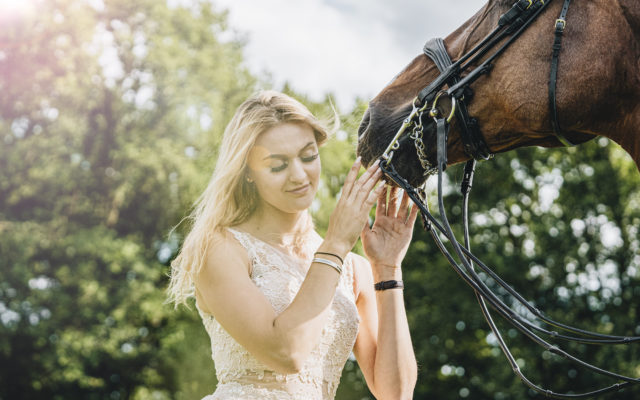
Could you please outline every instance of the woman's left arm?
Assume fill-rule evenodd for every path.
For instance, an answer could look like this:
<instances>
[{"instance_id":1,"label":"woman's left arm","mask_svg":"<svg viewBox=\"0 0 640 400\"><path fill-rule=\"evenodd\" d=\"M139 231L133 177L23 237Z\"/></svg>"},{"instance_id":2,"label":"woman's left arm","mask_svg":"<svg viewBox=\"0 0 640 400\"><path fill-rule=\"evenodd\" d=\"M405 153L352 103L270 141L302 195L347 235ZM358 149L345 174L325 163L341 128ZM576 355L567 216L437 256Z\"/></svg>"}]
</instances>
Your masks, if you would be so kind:
<instances>
[{"instance_id":1,"label":"woman's left arm","mask_svg":"<svg viewBox=\"0 0 640 400\"><path fill-rule=\"evenodd\" d=\"M409 198L405 194L400 201L398 194L399 190L395 187L391 191L387 205L387 194L383 191L378 200L374 225L370 228L366 225L361 234L364 251L370 262L358 257L354 263L355 270L357 299L356 303L361 320L357 339L354 348L354 353L370 390L378 400L387 399L411 399L417 378L417 367L409 331L402 289L374 290L374 282L393 280L402 280L401 263L408 248L417 214L417 207L413 207L409 212Z\"/></svg>"}]
</instances>

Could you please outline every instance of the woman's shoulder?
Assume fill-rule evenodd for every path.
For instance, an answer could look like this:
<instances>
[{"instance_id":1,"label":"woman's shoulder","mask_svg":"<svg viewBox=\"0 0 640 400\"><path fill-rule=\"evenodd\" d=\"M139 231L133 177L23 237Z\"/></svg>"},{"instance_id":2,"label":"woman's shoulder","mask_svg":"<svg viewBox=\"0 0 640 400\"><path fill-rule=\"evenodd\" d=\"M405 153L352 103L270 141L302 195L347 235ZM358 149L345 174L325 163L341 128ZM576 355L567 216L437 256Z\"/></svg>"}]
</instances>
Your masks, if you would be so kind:
<instances>
[{"instance_id":1,"label":"woman's shoulder","mask_svg":"<svg viewBox=\"0 0 640 400\"><path fill-rule=\"evenodd\" d=\"M227 282L230 280L242 279L243 274L250 274L250 260L247 252L234 236L232 232L225 228L214 230L211 234L203 254L202 266L194 278L196 299L197 304L201 311L207 314L212 314L202 296L203 293L210 292L211 285L217 282Z\"/></svg>"},{"instance_id":2,"label":"woman's shoulder","mask_svg":"<svg viewBox=\"0 0 640 400\"><path fill-rule=\"evenodd\" d=\"M249 266L249 254L240 236L238 231L231 228L221 228L214 231L211 236L206 255L206 261L207 267L215 269L220 268L227 268L231 265L238 264Z\"/></svg>"}]
</instances>

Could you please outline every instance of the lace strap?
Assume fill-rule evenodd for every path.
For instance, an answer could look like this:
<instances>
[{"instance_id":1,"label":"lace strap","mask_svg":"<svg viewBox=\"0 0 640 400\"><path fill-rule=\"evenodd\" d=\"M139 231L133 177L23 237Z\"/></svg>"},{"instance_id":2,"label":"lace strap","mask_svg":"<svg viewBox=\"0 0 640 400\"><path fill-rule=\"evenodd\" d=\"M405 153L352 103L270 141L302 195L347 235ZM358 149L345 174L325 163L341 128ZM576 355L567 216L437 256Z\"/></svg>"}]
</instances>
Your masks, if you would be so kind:
<instances>
[{"instance_id":1,"label":"lace strap","mask_svg":"<svg viewBox=\"0 0 640 400\"><path fill-rule=\"evenodd\" d=\"M257 258L256 247L252 236L247 233L242 232L229 227L226 228L242 246L247 252L250 260L254 260Z\"/></svg>"}]
</instances>

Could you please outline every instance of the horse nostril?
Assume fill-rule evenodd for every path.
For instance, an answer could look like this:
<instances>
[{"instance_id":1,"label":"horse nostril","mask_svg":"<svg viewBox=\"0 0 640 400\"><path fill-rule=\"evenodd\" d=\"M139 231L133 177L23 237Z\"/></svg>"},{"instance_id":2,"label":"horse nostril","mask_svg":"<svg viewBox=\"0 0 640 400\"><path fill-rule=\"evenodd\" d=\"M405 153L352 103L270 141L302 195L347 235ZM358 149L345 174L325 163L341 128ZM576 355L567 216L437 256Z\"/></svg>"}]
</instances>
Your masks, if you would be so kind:
<instances>
[{"instance_id":1,"label":"horse nostril","mask_svg":"<svg viewBox=\"0 0 640 400\"><path fill-rule=\"evenodd\" d=\"M358 138L361 138L362 136L366 131L369 125L370 121L370 112L368 108L365 112L361 122L358 128Z\"/></svg>"}]
</instances>

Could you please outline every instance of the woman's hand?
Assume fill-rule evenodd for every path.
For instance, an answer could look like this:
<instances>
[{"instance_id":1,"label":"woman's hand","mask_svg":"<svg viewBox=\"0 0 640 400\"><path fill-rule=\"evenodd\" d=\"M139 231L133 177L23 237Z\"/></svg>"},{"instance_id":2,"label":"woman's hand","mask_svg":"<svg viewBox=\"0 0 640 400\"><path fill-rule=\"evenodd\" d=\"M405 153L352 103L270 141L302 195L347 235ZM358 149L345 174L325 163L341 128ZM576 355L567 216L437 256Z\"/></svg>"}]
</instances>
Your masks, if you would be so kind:
<instances>
[{"instance_id":1,"label":"woman's hand","mask_svg":"<svg viewBox=\"0 0 640 400\"><path fill-rule=\"evenodd\" d=\"M358 157L351 168L345 180L340 197L332 214L331 215L325 241L330 243L331 247L343 255L347 254L354 246L362 229L363 225L367 226L369 212L377 198L383 193L384 185L380 185L374 190L376 183L380 180L382 173L377 162L372 165L357 179L357 175L361 165L360 157Z\"/></svg>"},{"instance_id":2,"label":"woman's hand","mask_svg":"<svg viewBox=\"0 0 640 400\"><path fill-rule=\"evenodd\" d=\"M400 266L409 246L412 237L413 229L417 214L418 208L414 206L409 212L409 197L405 192L400 202L399 188L394 187L387 191L381 191L378 198L375 221L372 227L365 226L361 233L361 237L364 251L372 266L375 280L400 279ZM387 205L387 192L390 192L389 201Z\"/></svg>"}]
</instances>

